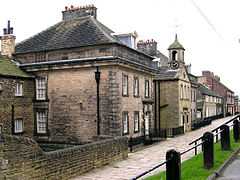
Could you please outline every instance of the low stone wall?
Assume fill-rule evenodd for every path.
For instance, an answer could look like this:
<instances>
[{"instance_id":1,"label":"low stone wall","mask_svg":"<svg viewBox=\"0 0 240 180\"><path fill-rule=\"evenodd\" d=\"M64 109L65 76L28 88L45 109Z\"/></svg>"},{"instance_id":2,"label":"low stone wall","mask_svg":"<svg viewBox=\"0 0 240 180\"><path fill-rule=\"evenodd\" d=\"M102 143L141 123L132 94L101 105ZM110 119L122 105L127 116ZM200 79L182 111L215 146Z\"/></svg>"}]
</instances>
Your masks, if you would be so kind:
<instances>
[{"instance_id":1,"label":"low stone wall","mask_svg":"<svg viewBox=\"0 0 240 180\"><path fill-rule=\"evenodd\" d=\"M70 148L59 150L51 152L44 152L33 139L13 136L0 135L0 179L7 179L28 180L32 179L37 180L49 179L52 180L67 179L75 177L93 169L114 162L112 161L121 160L127 158L128 154L128 146L126 137L120 137L104 140L99 141L79 146L75 146Z\"/></svg>"}]
</instances>

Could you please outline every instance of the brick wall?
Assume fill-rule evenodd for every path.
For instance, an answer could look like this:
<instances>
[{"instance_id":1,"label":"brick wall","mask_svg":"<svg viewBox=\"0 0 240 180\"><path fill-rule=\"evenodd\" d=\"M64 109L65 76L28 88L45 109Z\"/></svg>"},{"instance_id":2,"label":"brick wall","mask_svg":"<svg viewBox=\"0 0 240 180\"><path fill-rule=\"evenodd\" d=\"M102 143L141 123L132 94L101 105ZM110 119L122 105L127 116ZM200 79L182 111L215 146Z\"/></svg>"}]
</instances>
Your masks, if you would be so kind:
<instances>
[{"instance_id":1,"label":"brick wall","mask_svg":"<svg viewBox=\"0 0 240 180\"><path fill-rule=\"evenodd\" d=\"M123 137L118 137L111 139L103 140L88 144L80 146L76 146L69 148L46 153L41 150L36 142L29 138L18 137L14 136L0 135L0 179L11 179L26 180L30 179L39 180L43 180L47 179L52 180L67 179L75 177L82 174L95 168L100 167L118 160L126 159L128 155L127 138Z\"/></svg>"}]
</instances>

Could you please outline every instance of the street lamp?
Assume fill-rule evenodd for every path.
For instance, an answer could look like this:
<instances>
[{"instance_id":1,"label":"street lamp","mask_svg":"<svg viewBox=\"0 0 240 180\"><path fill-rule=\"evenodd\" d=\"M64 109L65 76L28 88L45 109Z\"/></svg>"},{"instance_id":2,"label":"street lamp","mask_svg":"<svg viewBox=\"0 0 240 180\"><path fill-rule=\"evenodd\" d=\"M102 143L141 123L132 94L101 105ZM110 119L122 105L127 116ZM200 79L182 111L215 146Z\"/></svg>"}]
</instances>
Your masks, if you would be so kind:
<instances>
[{"instance_id":1,"label":"street lamp","mask_svg":"<svg viewBox=\"0 0 240 180\"><path fill-rule=\"evenodd\" d=\"M99 68L100 67L96 66L95 77L97 88L97 135L100 135L100 104L99 91L99 87L100 83L101 71L100 73Z\"/></svg>"}]
</instances>

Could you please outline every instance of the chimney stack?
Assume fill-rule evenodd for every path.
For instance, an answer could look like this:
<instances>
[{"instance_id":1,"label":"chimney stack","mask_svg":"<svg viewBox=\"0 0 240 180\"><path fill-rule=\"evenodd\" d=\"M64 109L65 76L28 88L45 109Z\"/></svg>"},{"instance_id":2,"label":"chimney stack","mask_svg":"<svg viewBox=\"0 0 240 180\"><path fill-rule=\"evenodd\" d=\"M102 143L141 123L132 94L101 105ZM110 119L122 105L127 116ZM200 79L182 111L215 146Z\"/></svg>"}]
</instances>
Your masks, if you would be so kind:
<instances>
[{"instance_id":1,"label":"chimney stack","mask_svg":"<svg viewBox=\"0 0 240 180\"><path fill-rule=\"evenodd\" d=\"M141 40L137 43L137 49L151 56L156 56L157 54L157 43L156 41L152 39L153 40L149 40L145 41Z\"/></svg>"},{"instance_id":2,"label":"chimney stack","mask_svg":"<svg viewBox=\"0 0 240 180\"><path fill-rule=\"evenodd\" d=\"M13 34L13 27L11 27L10 22L9 20L8 23L7 28L4 28L3 31L3 36L0 37L1 41L1 54L2 56L6 56L10 58L11 58L13 53L15 53L15 41L16 37Z\"/></svg>"},{"instance_id":3,"label":"chimney stack","mask_svg":"<svg viewBox=\"0 0 240 180\"><path fill-rule=\"evenodd\" d=\"M63 16L63 20L70 20L82 17L89 16L93 16L96 20L97 16L97 9L94 5L90 5L84 6L74 7L72 4L70 7L66 6L64 11L62 11Z\"/></svg>"}]
</instances>

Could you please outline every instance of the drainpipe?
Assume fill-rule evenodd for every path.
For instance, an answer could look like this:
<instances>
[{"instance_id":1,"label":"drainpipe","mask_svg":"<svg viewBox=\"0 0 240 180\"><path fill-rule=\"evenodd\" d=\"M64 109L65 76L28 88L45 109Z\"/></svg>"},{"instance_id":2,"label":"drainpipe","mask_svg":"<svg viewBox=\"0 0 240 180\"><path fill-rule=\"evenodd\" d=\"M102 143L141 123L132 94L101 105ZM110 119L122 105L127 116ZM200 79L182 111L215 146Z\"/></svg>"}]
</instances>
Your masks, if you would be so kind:
<instances>
[{"instance_id":1,"label":"drainpipe","mask_svg":"<svg viewBox=\"0 0 240 180\"><path fill-rule=\"evenodd\" d=\"M99 68L100 67L96 66L95 77L97 88L97 135L100 135L100 105L99 90L100 81L101 71L100 73Z\"/></svg>"},{"instance_id":2,"label":"drainpipe","mask_svg":"<svg viewBox=\"0 0 240 180\"><path fill-rule=\"evenodd\" d=\"M11 108L11 114L12 118L11 116L12 120L12 126L11 131L12 129L12 134L14 134L14 124L15 114L14 105L12 105Z\"/></svg>"}]
</instances>

